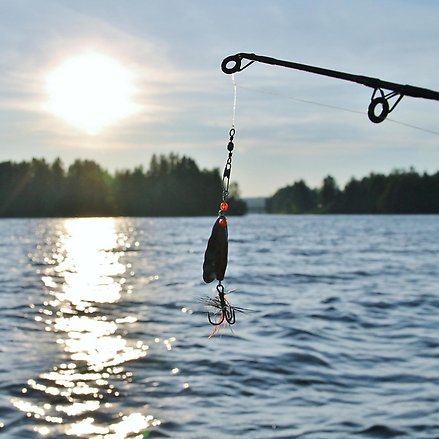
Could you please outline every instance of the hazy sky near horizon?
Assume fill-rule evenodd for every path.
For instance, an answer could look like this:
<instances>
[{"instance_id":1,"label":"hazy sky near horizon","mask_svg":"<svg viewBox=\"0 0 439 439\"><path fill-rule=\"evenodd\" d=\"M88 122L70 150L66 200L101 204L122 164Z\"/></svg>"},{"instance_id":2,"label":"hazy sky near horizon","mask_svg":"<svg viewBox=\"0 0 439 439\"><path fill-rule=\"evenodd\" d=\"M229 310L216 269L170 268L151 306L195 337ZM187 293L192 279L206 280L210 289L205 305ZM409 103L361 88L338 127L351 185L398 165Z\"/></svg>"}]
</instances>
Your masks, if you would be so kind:
<instances>
[{"instance_id":1,"label":"hazy sky near horizon","mask_svg":"<svg viewBox=\"0 0 439 439\"><path fill-rule=\"evenodd\" d=\"M59 156L67 166L76 158L92 159L111 171L143 165L147 169L152 154L173 152L190 156L203 168L223 168L232 116L233 90L231 78L220 71L222 58L240 52L249 52L379 78L384 80L438 90L439 2L431 0L407 1L293 0L223 0L219 2L196 0L0 0L0 161L19 161L39 157L52 161ZM351 178L413 166L418 171L436 172L439 168L439 102L405 97L382 124L370 123L366 114L372 90L361 85L278 67L255 64L235 75L237 86L236 133L232 180L239 183L243 196L268 196L279 188L300 179L315 187L330 173L342 186ZM86 53L99 54L112 59L129 71L136 111L94 134L76 128L48 109L47 77L65 62Z\"/></svg>"}]
</instances>

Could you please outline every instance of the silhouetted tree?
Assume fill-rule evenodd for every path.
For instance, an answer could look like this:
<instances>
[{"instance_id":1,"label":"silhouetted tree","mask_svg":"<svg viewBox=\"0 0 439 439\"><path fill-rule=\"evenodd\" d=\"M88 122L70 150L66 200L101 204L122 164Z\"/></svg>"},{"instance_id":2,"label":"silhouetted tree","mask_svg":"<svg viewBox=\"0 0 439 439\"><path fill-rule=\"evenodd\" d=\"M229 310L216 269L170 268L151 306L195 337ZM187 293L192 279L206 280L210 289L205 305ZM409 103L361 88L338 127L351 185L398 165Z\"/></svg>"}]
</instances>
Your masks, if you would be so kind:
<instances>
[{"instance_id":1,"label":"silhouetted tree","mask_svg":"<svg viewBox=\"0 0 439 439\"><path fill-rule=\"evenodd\" d=\"M66 210L68 215L81 216L100 216L111 215L114 210L114 206L112 194L112 180L108 172L102 169L97 163L87 160L76 160L69 168L67 173L65 194L67 205Z\"/></svg>"},{"instance_id":2,"label":"silhouetted tree","mask_svg":"<svg viewBox=\"0 0 439 439\"><path fill-rule=\"evenodd\" d=\"M142 167L136 167L132 172L127 170L115 172L114 187L116 203L116 212L118 215L133 216L147 216L149 207L146 199L147 187L147 178Z\"/></svg>"},{"instance_id":3,"label":"silhouetted tree","mask_svg":"<svg viewBox=\"0 0 439 439\"><path fill-rule=\"evenodd\" d=\"M314 212L317 208L317 191L309 188L303 180L301 180L291 185L279 190L268 200L267 207L269 212L276 213L307 213Z\"/></svg>"},{"instance_id":4,"label":"silhouetted tree","mask_svg":"<svg viewBox=\"0 0 439 439\"><path fill-rule=\"evenodd\" d=\"M336 209L337 204L339 201L340 194L340 190L335 180L332 176L328 175L323 181L319 193L319 206L322 212L330 212Z\"/></svg>"},{"instance_id":5,"label":"silhouetted tree","mask_svg":"<svg viewBox=\"0 0 439 439\"><path fill-rule=\"evenodd\" d=\"M32 177L29 163L21 162L22 163L4 162L0 164L0 214L3 216L27 216L27 210L28 195L26 194L26 190Z\"/></svg>"}]
</instances>

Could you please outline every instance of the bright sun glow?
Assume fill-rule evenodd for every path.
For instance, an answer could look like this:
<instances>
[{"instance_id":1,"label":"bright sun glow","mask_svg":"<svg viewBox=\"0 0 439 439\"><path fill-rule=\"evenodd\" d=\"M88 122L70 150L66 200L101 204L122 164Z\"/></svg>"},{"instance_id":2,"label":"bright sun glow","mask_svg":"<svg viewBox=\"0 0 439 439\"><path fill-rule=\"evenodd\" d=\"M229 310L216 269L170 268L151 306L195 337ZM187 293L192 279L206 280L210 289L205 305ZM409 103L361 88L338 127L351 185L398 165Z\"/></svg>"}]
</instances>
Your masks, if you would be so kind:
<instances>
[{"instance_id":1,"label":"bright sun glow","mask_svg":"<svg viewBox=\"0 0 439 439\"><path fill-rule=\"evenodd\" d=\"M49 110L72 125L90 134L96 134L109 125L138 111L138 107L132 100L133 92L132 73L112 58L96 53L91 52L68 59L56 68L47 78L47 83L49 94Z\"/></svg>"}]
</instances>

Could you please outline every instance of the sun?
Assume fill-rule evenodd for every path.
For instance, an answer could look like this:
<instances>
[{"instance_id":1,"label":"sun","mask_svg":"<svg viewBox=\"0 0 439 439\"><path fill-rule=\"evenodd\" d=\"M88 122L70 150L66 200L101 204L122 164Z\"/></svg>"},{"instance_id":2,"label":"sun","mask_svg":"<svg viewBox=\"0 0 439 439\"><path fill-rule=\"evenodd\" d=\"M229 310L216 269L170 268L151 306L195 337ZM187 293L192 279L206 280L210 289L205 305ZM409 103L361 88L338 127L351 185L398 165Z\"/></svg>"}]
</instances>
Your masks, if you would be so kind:
<instances>
[{"instance_id":1,"label":"sun","mask_svg":"<svg viewBox=\"0 0 439 439\"><path fill-rule=\"evenodd\" d=\"M134 89L133 84L133 74L121 64L112 58L95 52L88 52L65 60L47 76L47 86L49 97L48 110L75 127L89 134L97 134L110 125L137 112L140 107L133 102Z\"/></svg>"}]
</instances>

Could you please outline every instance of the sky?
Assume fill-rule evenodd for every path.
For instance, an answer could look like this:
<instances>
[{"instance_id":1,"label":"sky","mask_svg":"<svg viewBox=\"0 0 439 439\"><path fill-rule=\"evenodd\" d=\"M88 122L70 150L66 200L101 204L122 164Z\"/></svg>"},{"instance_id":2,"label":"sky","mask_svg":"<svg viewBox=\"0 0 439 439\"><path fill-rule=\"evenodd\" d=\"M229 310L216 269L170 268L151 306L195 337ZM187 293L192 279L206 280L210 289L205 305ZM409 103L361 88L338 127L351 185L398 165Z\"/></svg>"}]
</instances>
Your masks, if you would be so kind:
<instances>
[{"instance_id":1,"label":"sky","mask_svg":"<svg viewBox=\"0 0 439 439\"><path fill-rule=\"evenodd\" d=\"M438 90L439 2L431 0L366 0L359 2L348 0L233 0L211 1L197 0L0 0L0 161L22 161L37 157L52 161L59 156L67 167L77 158L94 160L111 172L143 165L147 170L152 154L175 153L193 158L202 169L223 168L227 155L228 134L232 124L234 91L232 78L220 70L223 58L236 53L246 52ZM311 187L318 187L325 176L332 175L341 187L353 177L359 178L374 172L387 173L412 166L419 172L436 172L439 168L439 102L405 96L383 124L372 124L367 117L367 110L373 90L361 85L289 69L256 63L234 76L236 85L235 142L231 181L238 183L243 197L270 196L278 189L303 178ZM117 101L118 86L102 87L101 106L79 102L75 116L93 119L113 111L114 120L98 130L88 130L73 124L54 106L49 79L72 60L91 55L111 60L128 79L130 102ZM112 78L110 68L107 74L98 73L98 82L104 84ZM69 110L63 93L57 93L65 111Z\"/></svg>"}]
</instances>

